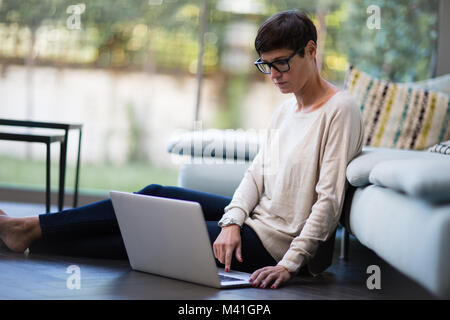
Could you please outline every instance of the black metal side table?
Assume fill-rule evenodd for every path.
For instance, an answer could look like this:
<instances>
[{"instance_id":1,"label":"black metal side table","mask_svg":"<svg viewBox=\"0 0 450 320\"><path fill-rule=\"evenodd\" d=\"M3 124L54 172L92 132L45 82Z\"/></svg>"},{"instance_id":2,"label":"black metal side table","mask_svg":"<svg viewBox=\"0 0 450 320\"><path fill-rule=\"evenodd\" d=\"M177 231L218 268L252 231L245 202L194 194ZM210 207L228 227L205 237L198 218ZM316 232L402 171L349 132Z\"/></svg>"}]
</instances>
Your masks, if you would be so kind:
<instances>
[{"instance_id":1,"label":"black metal side table","mask_svg":"<svg viewBox=\"0 0 450 320\"><path fill-rule=\"evenodd\" d=\"M60 150L59 174L58 210L62 211L64 205L65 185L65 176L67 157L67 147L69 130L79 130L78 149L77 154L76 171L73 207L77 207L78 199L79 172L80 164L80 159L82 132L82 124L71 124L44 122L0 119L0 125L34 128L57 129L66 131L64 135L47 135L25 134L0 132L0 140L7 140L42 143L46 144L47 155L46 158L46 210L50 213L50 147L52 143L59 142L61 147Z\"/></svg>"}]
</instances>

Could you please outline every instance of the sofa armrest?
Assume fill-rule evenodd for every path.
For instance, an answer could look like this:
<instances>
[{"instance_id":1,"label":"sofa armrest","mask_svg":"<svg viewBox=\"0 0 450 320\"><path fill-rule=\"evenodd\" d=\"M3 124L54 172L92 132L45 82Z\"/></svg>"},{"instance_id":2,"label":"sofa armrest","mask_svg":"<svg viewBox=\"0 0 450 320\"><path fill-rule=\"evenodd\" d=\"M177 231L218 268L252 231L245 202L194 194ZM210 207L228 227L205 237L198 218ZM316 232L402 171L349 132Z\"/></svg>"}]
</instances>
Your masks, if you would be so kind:
<instances>
[{"instance_id":1,"label":"sofa armrest","mask_svg":"<svg viewBox=\"0 0 450 320\"><path fill-rule=\"evenodd\" d=\"M182 164L179 171L178 182L178 186L195 190L217 194L225 196L232 197L236 189L239 185L248 167L250 166L251 162L243 162L239 163L221 163L207 164L203 163L199 164L192 163L186 164Z\"/></svg>"},{"instance_id":2,"label":"sofa armrest","mask_svg":"<svg viewBox=\"0 0 450 320\"><path fill-rule=\"evenodd\" d=\"M390 160L421 159L428 159L433 160L448 159L448 155L437 153L413 150L386 148L367 146L363 146L362 152L349 163L346 170L346 176L348 181L352 186L361 187L366 186L370 184L369 178L371 170L379 163Z\"/></svg>"}]
</instances>

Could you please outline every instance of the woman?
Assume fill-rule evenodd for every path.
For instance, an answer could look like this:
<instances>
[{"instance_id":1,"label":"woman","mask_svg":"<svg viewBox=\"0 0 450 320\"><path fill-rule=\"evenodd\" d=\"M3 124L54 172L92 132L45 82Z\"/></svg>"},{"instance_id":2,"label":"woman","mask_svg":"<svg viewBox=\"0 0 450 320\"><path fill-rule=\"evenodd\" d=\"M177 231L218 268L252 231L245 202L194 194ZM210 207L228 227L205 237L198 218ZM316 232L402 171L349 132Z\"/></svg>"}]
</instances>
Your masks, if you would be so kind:
<instances>
[{"instance_id":1,"label":"woman","mask_svg":"<svg viewBox=\"0 0 450 320\"><path fill-rule=\"evenodd\" d=\"M202 206L215 257L227 270L231 268L251 272L251 280L254 286L277 288L307 266L316 253L319 245L331 237L337 225L346 189L346 165L362 150L363 134L363 124L359 108L349 93L340 90L320 76L316 63L317 41L316 27L307 16L297 11L285 11L273 15L259 29L254 45L260 57L255 64L260 71L267 74L282 93L293 93L292 97L275 110L268 128L270 132L234 194L232 199L207 193L182 188L151 185L138 192L142 194L196 201ZM0 238L9 249L20 252L29 247L31 252L40 251L101 257L126 258L126 254L110 199L86 206L61 212L25 218L11 218L2 213L0 220Z\"/></svg>"}]
</instances>

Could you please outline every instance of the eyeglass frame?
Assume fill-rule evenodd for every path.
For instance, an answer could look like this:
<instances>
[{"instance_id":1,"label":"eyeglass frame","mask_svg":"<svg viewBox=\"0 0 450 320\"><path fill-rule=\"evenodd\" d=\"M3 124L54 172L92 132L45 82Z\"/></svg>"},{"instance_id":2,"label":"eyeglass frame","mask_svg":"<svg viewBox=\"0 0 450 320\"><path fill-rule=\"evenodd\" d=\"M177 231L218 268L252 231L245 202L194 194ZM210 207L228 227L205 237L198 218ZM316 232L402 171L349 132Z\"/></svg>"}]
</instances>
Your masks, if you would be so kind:
<instances>
[{"instance_id":1,"label":"eyeglass frame","mask_svg":"<svg viewBox=\"0 0 450 320\"><path fill-rule=\"evenodd\" d=\"M269 63L270 62L263 62L260 56L254 63L255 67L262 73L265 74L269 74L272 72L270 71L272 67L279 72L282 73L290 71L290 66L289 61L297 54L307 46L305 46L298 49L291 55L287 58L283 59L278 59ZM273 64L277 62L282 62L280 61L284 61L287 63L288 67L289 68L285 71L281 71ZM262 65L260 64L265 64L269 66L269 72L263 72L258 66L258 65Z\"/></svg>"}]
</instances>

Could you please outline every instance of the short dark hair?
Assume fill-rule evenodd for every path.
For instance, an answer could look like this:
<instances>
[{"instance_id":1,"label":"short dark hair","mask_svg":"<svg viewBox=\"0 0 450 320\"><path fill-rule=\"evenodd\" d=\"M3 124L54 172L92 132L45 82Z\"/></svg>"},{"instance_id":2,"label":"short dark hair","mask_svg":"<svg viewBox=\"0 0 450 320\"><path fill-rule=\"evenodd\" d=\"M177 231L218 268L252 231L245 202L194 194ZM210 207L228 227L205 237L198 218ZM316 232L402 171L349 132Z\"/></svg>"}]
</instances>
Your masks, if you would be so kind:
<instances>
[{"instance_id":1,"label":"short dark hair","mask_svg":"<svg viewBox=\"0 0 450 320\"><path fill-rule=\"evenodd\" d=\"M262 53L277 49L287 48L288 49L297 50L305 46L311 40L317 44L317 33L316 28L310 18L304 13L297 10L290 10L277 13L268 18L260 27L255 38L255 48L259 56ZM299 53L302 58L304 55L304 49L299 52Z\"/></svg>"}]
</instances>

